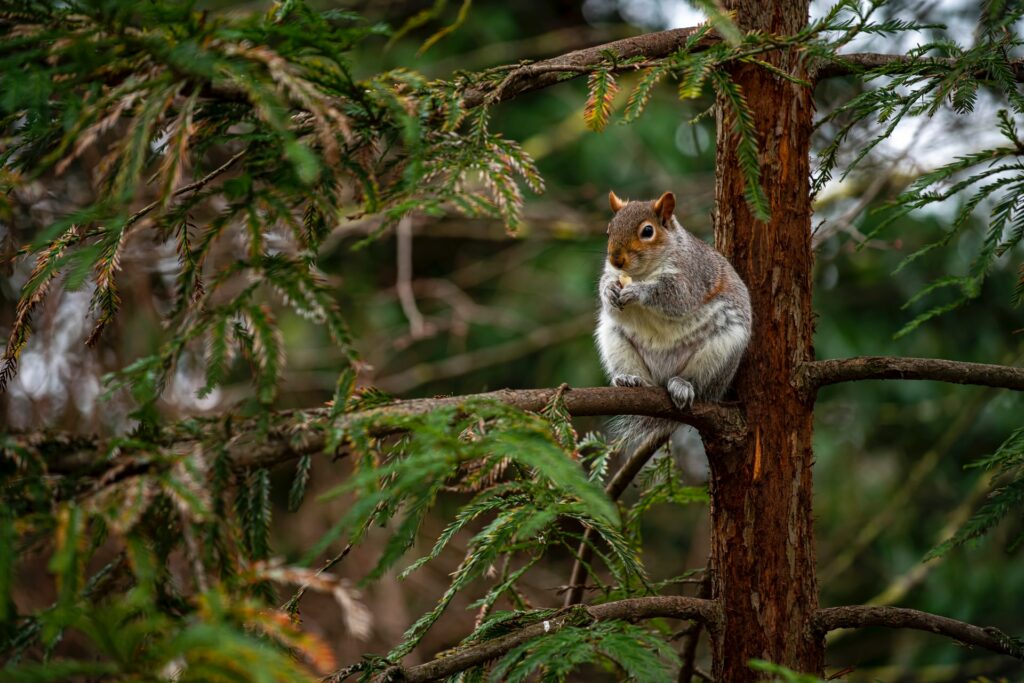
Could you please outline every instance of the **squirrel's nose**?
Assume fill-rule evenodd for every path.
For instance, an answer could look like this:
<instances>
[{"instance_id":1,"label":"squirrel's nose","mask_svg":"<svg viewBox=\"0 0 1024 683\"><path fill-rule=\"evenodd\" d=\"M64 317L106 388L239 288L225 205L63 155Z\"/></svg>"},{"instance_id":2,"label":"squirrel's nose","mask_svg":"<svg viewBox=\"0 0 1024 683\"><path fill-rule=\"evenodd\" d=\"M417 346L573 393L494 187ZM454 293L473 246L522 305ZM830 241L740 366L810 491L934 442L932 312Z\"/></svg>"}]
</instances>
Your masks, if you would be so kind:
<instances>
[{"instance_id":1,"label":"squirrel's nose","mask_svg":"<svg viewBox=\"0 0 1024 683\"><path fill-rule=\"evenodd\" d=\"M623 269L627 265L628 261L624 253L621 252L609 253L609 260L614 267L618 269Z\"/></svg>"}]
</instances>

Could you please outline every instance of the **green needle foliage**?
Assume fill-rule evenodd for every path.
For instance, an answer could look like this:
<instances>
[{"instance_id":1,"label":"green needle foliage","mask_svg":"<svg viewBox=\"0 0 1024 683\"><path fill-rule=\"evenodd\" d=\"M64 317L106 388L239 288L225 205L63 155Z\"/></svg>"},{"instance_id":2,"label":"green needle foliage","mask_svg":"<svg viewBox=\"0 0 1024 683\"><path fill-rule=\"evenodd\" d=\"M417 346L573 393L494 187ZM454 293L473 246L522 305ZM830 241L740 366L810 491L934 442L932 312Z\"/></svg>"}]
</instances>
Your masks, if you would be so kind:
<instances>
[{"instance_id":1,"label":"green needle foliage","mask_svg":"<svg viewBox=\"0 0 1024 683\"><path fill-rule=\"evenodd\" d=\"M97 2L13 4L0 25L6 36L0 49L0 127L6 140L0 161L13 183L58 176L80 163L82 153L98 142L106 151L93 171L100 174L98 196L30 238L23 252L34 255L36 265L23 291L0 369L0 386L9 380L31 332L31 314L62 274L70 290L91 284L95 325L87 341L94 345L121 305L117 276L126 243L143 229L176 247L180 268L166 324L177 332L154 357L126 370L131 376L154 371L159 386L183 356L203 356L203 342L209 339L208 389L222 379L236 356L251 367L259 404L273 403L284 352L264 300L275 297L325 328L339 347L349 349L349 333L315 260L328 228L347 216L378 214L382 232L410 211L434 212L443 206L501 218L513 232L518 225L522 197L517 178L541 192L540 176L517 144L489 131L485 108L467 117L458 95L464 83L432 83L410 71L395 71L357 82L348 55L362 40L386 30L345 11L314 12L301 3L281 3L264 16L213 18L186 3ZM225 242L242 240L246 255L222 254ZM187 169L197 181L181 182ZM209 216L201 227L192 216Z\"/></svg>"},{"instance_id":2,"label":"green needle foliage","mask_svg":"<svg viewBox=\"0 0 1024 683\"><path fill-rule=\"evenodd\" d=\"M0 387L13 378L41 302L56 291L88 290L93 314L88 344L101 344L122 309L121 271L131 242L146 239L172 248L175 264L162 310L164 333L148 352L107 377L108 391L129 390L135 428L81 459L96 441L31 443L9 434L0 438L0 651L7 662L3 680L44 681L84 677L108 680L310 681L337 668L329 647L295 619L305 589L332 593L356 633L361 615L355 594L327 570L378 526L388 535L364 584L395 570L405 579L459 544L461 557L441 597L385 656L369 656L348 671L369 680L412 651L459 596L473 593L478 625L459 647L476 644L552 616L524 601L520 587L530 569L554 553L575 553L584 539L591 547L598 600L643 596L672 583L651 581L640 557L643 518L654 506L706 504L707 489L683 485L672 458L658 459L638 480L636 498L621 506L605 496L615 445L574 431L561 394L537 415L492 402L470 401L415 415L394 410L389 396L371 387L355 388L357 354L335 290L317 263L333 227L347 218L374 221L364 246L412 213L495 217L513 234L522 222L523 188L542 193L544 181L519 143L491 130L491 98L470 109L463 95L472 88L496 93L519 65L434 81L406 68L358 76L353 51L390 30L344 10L316 11L300 0L277 1L265 14L225 15L201 11L192 2L6 0L0 13L0 220L11 221L19 256L34 264L22 288L0 367ZM905 261L955 241L976 212L988 211L988 228L969 271L934 282L908 304L950 287L960 296L913 319L900 334L976 297L994 263L1024 241L1024 145L1017 131L1024 104L1009 55L1022 45L1009 28L1023 14L992 13L973 47L942 41L922 45L902 61L862 72L871 87L823 118L839 130L821 154L815 189L837 173L842 146L856 125L874 119L883 129L853 160L854 166L906 117L972 112L982 91L1006 102L995 123L1006 142L923 174L895 201L886 222L953 197L966 197L949 232ZM737 146L749 208L761 221L769 218L754 117L730 69L750 64L801 87L805 82L760 58L780 48L797 47L811 64L844 63L840 50L860 34L887 34L927 27L899 20L872 23L878 3L845 0L795 36L741 33L715 3L703 3L711 16L672 56L624 60L607 53L586 75L585 125L597 132L613 120L621 73L643 70L626 100L622 123L637 121L660 83L671 82L681 101L715 95ZM564 680L581 666L599 667L626 681L674 681L678 660L664 624L590 623L582 611L570 626L513 648L498 662L462 673L462 680ZM310 412L274 413L287 351L278 316L285 307L320 327L345 358L332 403ZM239 414L168 422L156 406L174 371L183 365L203 368L202 397L242 370L252 376L252 396ZM998 472L1001 485L972 520L936 554L980 536L1024 504L1024 432L1017 430L996 453L976 465ZM78 171L95 179L95 192L34 234L18 234L7 195L29 183L53 181ZM290 510L342 496L350 504L331 529L288 567L276 560L271 533L277 492ZM15 559L30 551L46 553L57 590L52 606L21 614L14 600ZM353 472L345 484L311 502L306 492L319 453L349 457ZM298 465L283 492L260 455L265 444L287 444ZM96 656L70 660L54 653L71 632L87 641ZM447 525L428 549L416 547L427 515L446 515ZM405 24L392 39L438 18L448 3L441 0ZM424 51L464 22L472 3L464 1L455 20L423 43ZM807 680L774 665L754 662L754 669L788 680ZM184 557L191 586L171 575L172 559ZM283 610L277 585L302 586ZM338 545L346 550L313 572ZM1014 298L1024 299L1024 270ZM503 599L516 609L496 612Z\"/></svg>"}]
</instances>

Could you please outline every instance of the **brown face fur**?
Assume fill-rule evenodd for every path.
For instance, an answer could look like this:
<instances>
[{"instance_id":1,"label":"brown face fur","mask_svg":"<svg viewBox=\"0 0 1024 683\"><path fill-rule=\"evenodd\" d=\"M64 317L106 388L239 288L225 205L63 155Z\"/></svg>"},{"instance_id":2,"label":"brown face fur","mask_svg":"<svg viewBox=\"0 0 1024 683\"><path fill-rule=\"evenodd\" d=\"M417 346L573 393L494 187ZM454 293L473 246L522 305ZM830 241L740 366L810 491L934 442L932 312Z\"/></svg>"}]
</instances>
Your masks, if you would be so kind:
<instances>
[{"instance_id":1,"label":"brown face fur","mask_svg":"<svg viewBox=\"0 0 1024 683\"><path fill-rule=\"evenodd\" d=\"M657 201L622 201L612 192L609 196L611 206L615 213L608 227L608 260L615 267L632 275L644 275L646 267L670 238L668 232L674 229L671 219L675 201L672 193L665 193ZM646 224L654 227L654 237L650 239L641 239L641 231Z\"/></svg>"}]
</instances>

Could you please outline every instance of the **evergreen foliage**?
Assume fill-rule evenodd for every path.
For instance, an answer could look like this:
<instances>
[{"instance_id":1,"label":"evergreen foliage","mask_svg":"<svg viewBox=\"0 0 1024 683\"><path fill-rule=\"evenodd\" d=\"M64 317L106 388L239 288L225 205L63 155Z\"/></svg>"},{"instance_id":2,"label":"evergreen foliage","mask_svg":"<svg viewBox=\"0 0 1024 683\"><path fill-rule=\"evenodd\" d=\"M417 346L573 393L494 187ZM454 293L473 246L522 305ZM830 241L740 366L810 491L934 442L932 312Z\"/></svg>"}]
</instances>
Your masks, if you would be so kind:
<instances>
[{"instance_id":1,"label":"evergreen foliage","mask_svg":"<svg viewBox=\"0 0 1024 683\"><path fill-rule=\"evenodd\" d=\"M34 266L22 291L0 370L0 386L13 378L40 302L58 288L90 291L93 322L87 343L97 345L121 308L120 271L128 242L146 238L172 246L177 259L159 347L110 376L108 390L129 389L135 399L134 430L110 441L95 463L118 462L101 476L66 477L57 467L62 457L7 434L0 443L0 651L8 662L5 681L58 681L78 676L119 680L308 681L336 670L329 645L303 629L297 615L304 589L333 594L355 635L364 627L357 591L326 571L377 526L389 536L365 583L395 569L405 578L439 557L459 534L470 538L443 595L386 655L368 657L347 671L368 681L409 654L460 594L477 594L478 626L458 647L479 643L551 616L523 600L519 586L530 569L551 553L574 553L584 538L610 581L591 571L599 600L651 595L673 581L651 582L641 556L643 516L655 506L706 504L707 489L683 485L671 457L659 459L641 475L636 499L620 506L605 495L615 445L574 431L560 393L541 414L475 400L420 415L387 411L390 397L371 388L356 389L352 366L340 373L334 399L325 409L290 415L273 412L287 353L273 303L282 304L323 328L351 366L357 361L347 323L317 261L322 247L340 217L368 216L377 222L367 243L409 214L453 211L499 219L514 234L522 221L523 188L542 193L544 180L520 144L490 129L491 101L467 109L462 96L471 87L498 89L516 66L434 81L407 69L357 76L352 50L389 30L342 11L317 12L299 0L281 0L263 15L225 16L201 12L192 3L89 0L55 3L19 0L0 9L0 186L6 193L29 181L52 179L80 168L92 147L104 151L93 169L100 192L35 235L13 235ZM1004 14L995 15L970 48L945 40L919 46L906 61L862 71L866 82L883 82L830 113L823 123L841 122L835 141L823 150L814 187L819 188L837 171L839 151L854 126L874 118L884 129L854 160L858 162L906 116L933 115L941 106L966 115L984 90L1006 101L996 124L1007 141L924 174L893 202L886 223L952 197L967 196L949 232L905 261L955 241L971 216L985 206L990 226L968 272L935 282L908 303L952 287L959 295L911 320L901 335L977 296L993 263L1024 241L1024 145L1017 128L1024 106L1010 55L1021 46ZM612 54L588 71L585 126L599 132L612 122L621 72L643 70L621 112L624 124L640 118L659 83L673 80L683 101L715 93L738 145L750 211L763 220L769 217L752 114L729 69L742 62L797 81L758 57L781 47L799 47L809 60L844 63L839 51L858 35L921 28L903 21L871 22L877 4L845 0L794 37L742 33L708 2L710 20L669 58L621 60ZM462 680L560 680L586 664L635 681L673 681L679 662L666 624L585 620L510 649L499 661L462 673ZM266 463L238 464L231 455L236 419L264 440L287 440L299 457L284 492L290 510L345 495L353 505L300 560L276 561L270 533L276 484ZM204 396L240 372L252 373L252 397L235 417L167 422L154 406L182 362L204 366ZM934 555L981 536L1024 504L1024 431L1018 430L992 455L975 464L1005 478L974 518ZM19 614L11 595L15 558L29 551L45 552L59 591L52 606L34 613ZM354 472L344 485L311 502L306 494L316 451L350 458ZM444 494L461 501L430 551L408 561L426 515L437 514ZM97 657L54 658L55 647L71 631L86 640ZM167 568L173 555L190 563L193 586L178 585ZM441 0L391 35L393 39L442 15ZM424 42L425 51L464 21L471 2L464 1L457 19ZM752 667L787 681L810 680L766 662ZM279 610L281 585L298 585L299 592ZM314 571L339 543L347 549ZM1024 270L1014 300L1024 300ZM0 194L0 220L10 211ZM495 610L506 599L516 610ZM314 437L323 448L303 448Z\"/></svg>"}]
</instances>

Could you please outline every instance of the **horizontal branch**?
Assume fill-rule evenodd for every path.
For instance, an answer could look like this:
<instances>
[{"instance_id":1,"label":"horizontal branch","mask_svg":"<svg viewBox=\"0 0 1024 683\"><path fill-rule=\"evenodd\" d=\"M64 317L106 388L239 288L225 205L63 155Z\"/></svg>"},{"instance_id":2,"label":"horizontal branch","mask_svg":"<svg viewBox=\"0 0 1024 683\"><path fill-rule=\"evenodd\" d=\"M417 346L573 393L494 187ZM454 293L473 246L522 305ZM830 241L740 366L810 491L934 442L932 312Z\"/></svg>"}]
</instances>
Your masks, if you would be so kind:
<instances>
[{"instance_id":1,"label":"horizontal branch","mask_svg":"<svg viewBox=\"0 0 1024 683\"><path fill-rule=\"evenodd\" d=\"M224 420L211 421L197 431L197 421L193 420L186 427L172 426L165 430L166 436L159 443L163 455L190 451L205 438L215 435L226 441L228 453L235 467L241 469L268 467L306 455L322 452L325 447L324 421L327 415L326 408L302 411L282 411L272 416L270 430L264 430L256 420L239 421L226 428ZM722 404L697 404L687 411L678 411L663 388L592 387L565 390L564 399L568 412L574 416L642 415L672 419L694 426L700 431L726 438L741 436L746 430L739 408ZM33 452L44 459L50 473L69 476L98 475L116 470L119 478L138 473L151 466L151 460L139 458L139 453L126 452L117 459L106 458L107 441L98 437L45 433L9 434L9 443ZM506 390L459 396L404 400L349 415L350 419L369 418L375 416L419 414L480 400L493 400L528 411L539 412L554 398L559 388L546 389Z\"/></svg>"},{"instance_id":2,"label":"horizontal branch","mask_svg":"<svg viewBox=\"0 0 1024 683\"><path fill-rule=\"evenodd\" d=\"M476 645L458 649L447 655L424 664L407 668L396 666L384 672L378 680L418 683L444 679L502 656L520 644L573 625L579 625L581 614L594 621L620 620L633 621L655 618L668 618L696 620L713 630L718 621L717 604L710 600L677 596L661 596L627 599L593 606L564 609L550 619ZM327 681L339 681L337 677Z\"/></svg>"},{"instance_id":3,"label":"horizontal branch","mask_svg":"<svg viewBox=\"0 0 1024 683\"><path fill-rule=\"evenodd\" d=\"M467 109L489 102L501 102L524 93L544 88L589 73L597 67L608 63L610 54L623 61L639 57L651 60L664 58L683 47L689 37L701 27L687 27L645 34L577 50L552 58L516 67L507 67L508 73L501 82L474 85L464 92L463 104ZM883 67L908 66L929 63L951 67L956 65L956 59L935 57L910 57L906 55L875 53L838 54L833 60L822 60L812 67L810 81L815 84L822 79L860 74L864 71ZM718 42L719 38L711 33L691 49L696 52ZM1024 61L1017 60L1010 63L1018 80L1024 81ZM617 70L633 70L644 65L631 64L622 66Z\"/></svg>"},{"instance_id":4,"label":"horizontal branch","mask_svg":"<svg viewBox=\"0 0 1024 683\"><path fill-rule=\"evenodd\" d=\"M845 628L879 627L912 629L926 631L952 638L966 645L978 647L1024 660L1024 643L992 627L980 627L946 617L907 608L862 605L837 607L819 610L814 619L815 628L821 636L830 631Z\"/></svg>"},{"instance_id":5,"label":"horizontal branch","mask_svg":"<svg viewBox=\"0 0 1024 683\"><path fill-rule=\"evenodd\" d=\"M816 82L822 79L859 74L866 70L903 65L935 64L950 67L956 66L958 60L951 58L929 57L922 57L912 58L906 55L901 55L878 53L839 54L837 60L820 63L814 70L812 76L812 82ZM1024 80L1024 62L1017 60L1010 63L1018 81Z\"/></svg>"},{"instance_id":6,"label":"horizontal branch","mask_svg":"<svg viewBox=\"0 0 1024 683\"><path fill-rule=\"evenodd\" d=\"M805 390L812 392L823 386L850 381L897 379L904 380L929 380L960 384L976 385L1024 391L1024 368L1000 365L953 361L938 359L871 356L842 359L823 360L804 363L799 370L799 380Z\"/></svg>"}]
</instances>

